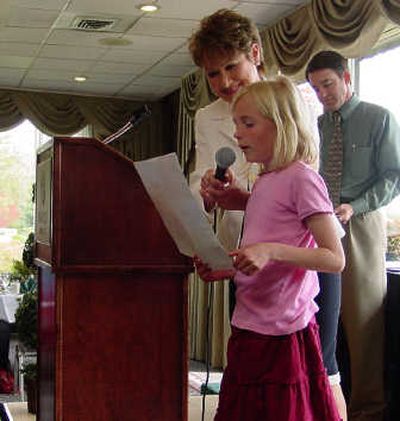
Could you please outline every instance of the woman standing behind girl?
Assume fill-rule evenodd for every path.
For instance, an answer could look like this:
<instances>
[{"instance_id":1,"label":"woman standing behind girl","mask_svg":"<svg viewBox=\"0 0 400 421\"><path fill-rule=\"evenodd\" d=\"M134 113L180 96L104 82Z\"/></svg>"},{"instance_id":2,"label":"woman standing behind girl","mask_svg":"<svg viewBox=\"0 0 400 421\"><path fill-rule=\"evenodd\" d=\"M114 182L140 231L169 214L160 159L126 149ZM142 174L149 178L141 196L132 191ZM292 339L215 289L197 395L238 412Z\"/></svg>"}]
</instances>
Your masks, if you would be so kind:
<instances>
[{"instance_id":1,"label":"woman standing behind girl","mask_svg":"<svg viewBox=\"0 0 400 421\"><path fill-rule=\"evenodd\" d=\"M323 364L315 315L318 309L314 299L318 293L318 280L316 271L337 272L344 268L344 254L336 232L332 206L323 180L309 165L315 161L317 155L314 142L302 116L303 105L296 87L286 78L280 77L274 80L258 82L242 89L232 102L233 119L236 127L235 136L248 162L262 163L263 170L256 182L246 205L243 237L239 248L231 252L235 266L236 304L232 320L232 332L228 346L228 362L223 378L215 421L261 421L265 420L284 421L338 421L339 417ZM196 258L196 263L200 276L206 281L214 280L213 274L205 264ZM207 197L207 179L203 178L201 194ZM226 189L235 188L235 181L231 175Z\"/></svg>"}]
</instances>

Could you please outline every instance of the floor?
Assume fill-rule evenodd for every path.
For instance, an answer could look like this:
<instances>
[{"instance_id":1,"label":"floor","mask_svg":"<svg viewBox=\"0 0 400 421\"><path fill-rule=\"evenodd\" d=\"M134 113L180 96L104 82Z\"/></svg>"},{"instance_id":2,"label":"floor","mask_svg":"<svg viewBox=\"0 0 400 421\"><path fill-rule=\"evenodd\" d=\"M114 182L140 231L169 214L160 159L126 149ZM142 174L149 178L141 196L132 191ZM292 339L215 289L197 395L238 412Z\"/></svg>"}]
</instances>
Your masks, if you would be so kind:
<instances>
[{"instance_id":1,"label":"floor","mask_svg":"<svg viewBox=\"0 0 400 421\"><path fill-rule=\"evenodd\" d=\"M189 364L189 395L202 395L201 386L206 383L207 376L207 372L205 364L197 361L191 360ZM222 376L222 371L218 370L210 369L208 379L208 384L220 384Z\"/></svg>"},{"instance_id":2,"label":"floor","mask_svg":"<svg viewBox=\"0 0 400 421\"><path fill-rule=\"evenodd\" d=\"M204 418L203 415L203 400L202 396L190 396L189 401L189 417L188 421L212 421L214 417L215 413L216 406L218 401L218 395L207 395L204 402ZM36 421L36 416L32 414L28 414L27 407L25 402L13 402L6 404L8 411L12 417L9 421Z\"/></svg>"},{"instance_id":3,"label":"floor","mask_svg":"<svg viewBox=\"0 0 400 421\"><path fill-rule=\"evenodd\" d=\"M26 402L10 402L6 404L6 405L11 418L10 421L35 421L37 417L33 414L29 414L27 410L27 406Z\"/></svg>"},{"instance_id":4,"label":"floor","mask_svg":"<svg viewBox=\"0 0 400 421\"><path fill-rule=\"evenodd\" d=\"M189 366L189 421L199 421L203 419L202 412L204 412L204 421L211 421L213 418L218 399L218 395L214 394L207 394L204 399L201 392L202 388L206 381L207 377L207 372L205 364L197 361L191 360ZM37 418L27 412L27 405L24 397L18 392L11 395L0 394L0 402L6 403L14 421L33 421ZM221 370L216 370L210 369L208 376L208 386L220 384L222 376Z\"/></svg>"}]
</instances>

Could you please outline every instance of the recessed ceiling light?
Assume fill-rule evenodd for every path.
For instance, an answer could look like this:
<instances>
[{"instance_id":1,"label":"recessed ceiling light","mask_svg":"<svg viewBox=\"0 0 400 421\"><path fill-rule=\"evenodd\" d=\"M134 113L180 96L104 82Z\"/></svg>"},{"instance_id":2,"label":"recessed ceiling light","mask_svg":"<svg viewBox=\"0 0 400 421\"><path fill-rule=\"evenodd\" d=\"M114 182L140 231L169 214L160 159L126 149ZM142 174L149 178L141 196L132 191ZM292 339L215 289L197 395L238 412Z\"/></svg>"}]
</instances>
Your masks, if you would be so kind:
<instances>
[{"instance_id":1,"label":"recessed ceiling light","mask_svg":"<svg viewBox=\"0 0 400 421\"><path fill-rule=\"evenodd\" d=\"M117 46L115 47L122 46L120 47L125 46L132 44L132 41L124 38L115 38L109 37L107 38L103 38L99 40L99 43L106 46Z\"/></svg>"},{"instance_id":2,"label":"recessed ceiling light","mask_svg":"<svg viewBox=\"0 0 400 421\"><path fill-rule=\"evenodd\" d=\"M81 82L85 82L87 79L87 77L85 76L76 76L72 79L75 81L81 83Z\"/></svg>"},{"instance_id":3,"label":"recessed ceiling light","mask_svg":"<svg viewBox=\"0 0 400 421\"><path fill-rule=\"evenodd\" d=\"M152 1L148 1L143 3L142 3L137 6L136 7L142 11L145 12L149 13L154 12L160 9L160 6L155 3L157 2Z\"/></svg>"}]
</instances>

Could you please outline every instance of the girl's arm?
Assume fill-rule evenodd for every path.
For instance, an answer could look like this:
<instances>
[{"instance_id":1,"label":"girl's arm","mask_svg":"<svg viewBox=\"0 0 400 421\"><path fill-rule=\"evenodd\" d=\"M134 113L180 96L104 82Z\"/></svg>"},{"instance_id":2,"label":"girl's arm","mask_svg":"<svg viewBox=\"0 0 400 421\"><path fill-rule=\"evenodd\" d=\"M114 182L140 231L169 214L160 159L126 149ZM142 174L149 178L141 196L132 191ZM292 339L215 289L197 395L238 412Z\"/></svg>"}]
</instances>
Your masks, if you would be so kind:
<instances>
[{"instance_id":1,"label":"girl's arm","mask_svg":"<svg viewBox=\"0 0 400 421\"><path fill-rule=\"evenodd\" d=\"M280 261L288 263L308 269L325 272L339 272L343 270L345 262L343 249L335 227L334 216L329 214L316 214L307 218L305 222L312 233L318 246L317 248L309 248L292 246L278 243L258 243L246 246L230 253L234 258L234 265L236 269L241 271L247 275L253 274L264 267L271 260Z\"/></svg>"}]
</instances>

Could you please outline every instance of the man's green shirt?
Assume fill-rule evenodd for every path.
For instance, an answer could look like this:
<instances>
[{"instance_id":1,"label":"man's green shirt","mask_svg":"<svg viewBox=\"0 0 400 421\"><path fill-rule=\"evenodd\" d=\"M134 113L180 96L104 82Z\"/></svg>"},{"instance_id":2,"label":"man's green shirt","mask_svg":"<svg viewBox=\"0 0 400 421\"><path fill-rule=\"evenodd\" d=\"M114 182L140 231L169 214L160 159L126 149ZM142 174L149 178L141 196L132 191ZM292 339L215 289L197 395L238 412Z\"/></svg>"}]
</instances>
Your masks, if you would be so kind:
<instances>
[{"instance_id":1,"label":"man's green shirt","mask_svg":"<svg viewBox=\"0 0 400 421\"><path fill-rule=\"evenodd\" d=\"M342 119L343 147L343 167L341 191L341 202L351 204L355 214L373 211L387 204L400 193L400 129L393 115L387 110L377 105L364 102L354 95L339 110ZM318 120L321 144L320 149L320 171L323 177L325 165L327 161L330 141L333 136L334 124L331 112L325 112Z\"/></svg>"}]
</instances>

